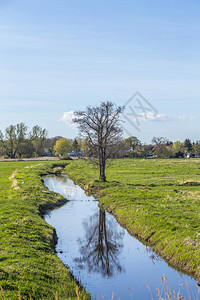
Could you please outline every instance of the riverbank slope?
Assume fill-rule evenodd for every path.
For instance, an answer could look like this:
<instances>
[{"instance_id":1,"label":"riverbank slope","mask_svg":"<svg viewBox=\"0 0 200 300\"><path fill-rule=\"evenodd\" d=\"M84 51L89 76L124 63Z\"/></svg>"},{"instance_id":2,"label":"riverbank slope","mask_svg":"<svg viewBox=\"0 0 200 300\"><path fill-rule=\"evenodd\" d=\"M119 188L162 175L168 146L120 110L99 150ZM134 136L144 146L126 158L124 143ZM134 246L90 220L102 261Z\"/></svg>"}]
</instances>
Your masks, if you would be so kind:
<instances>
[{"instance_id":1,"label":"riverbank slope","mask_svg":"<svg viewBox=\"0 0 200 300\"><path fill-rule=\"evenodd\" d=\"M90 295L85 292L73 279L70 273L57 256L55 252L56 236L54 228L47 224L42 217L45 212L63 204L67 201L62 196L49 191L42 183L41 174L55 173L60 171L68 162L41 162L35 161L29 162L0 162L0 241L1 245L0 254L0 276L1 298L6 299L77 299L77 288L81 299L90 299Z\"/></svg>"}]
</instances>

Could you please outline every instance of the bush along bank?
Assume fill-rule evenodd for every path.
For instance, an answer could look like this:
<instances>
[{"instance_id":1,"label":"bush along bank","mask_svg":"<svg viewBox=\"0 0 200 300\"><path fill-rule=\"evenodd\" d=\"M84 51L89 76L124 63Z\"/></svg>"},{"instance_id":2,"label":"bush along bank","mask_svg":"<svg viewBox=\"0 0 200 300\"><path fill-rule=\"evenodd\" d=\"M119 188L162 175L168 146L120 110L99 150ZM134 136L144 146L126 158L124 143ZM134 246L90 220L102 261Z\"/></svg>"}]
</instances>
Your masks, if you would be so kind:
<instances>
[{"instance_id":1,"label":"bush along bank","mask_svg":"<svg viewBox=\"0 0 200 300\"><path fill-rule=\"evenodd\" d=\"M86 191L95 194L98 198L101 205L114 215L119 222L133 235L137 237L146 244L151 245L153 249L173 266L186 272L192 275L199 281L200 279L200 206L200 181L199 177L200 167L200 160L169 159L169 160L116 159L108 162L106 175L108 181L104 183L98 181L98 170L95 165L87 161L77 161L66 166L65 172L78 184L85 188Z\"/></svg>"},{"instance_id":2,"label":"bush along bank","mask_svg":"<svg viewBox=\"0 0 200 300\"><path fill-rule=\"evenodd\" d=\"M62 196L49 191L42 183L41 175L60 172L67 162L45 162L37 163L27 162L25 167L25 163L19 162L12 165L16 168L8 179L8 171L12 163L0 163L1 172L0 177L1 186L4 187L0 194L0 241L1 245L0 256L0 275L1 297L3 299L77 299L78 296L82 299L90 299L90 295L80 286L75 282L68 270L56 255L55 250L56 236L54 228L47 224L43 218L45 212L63 204L67 201Z\"/></svg>"}]
</instances>

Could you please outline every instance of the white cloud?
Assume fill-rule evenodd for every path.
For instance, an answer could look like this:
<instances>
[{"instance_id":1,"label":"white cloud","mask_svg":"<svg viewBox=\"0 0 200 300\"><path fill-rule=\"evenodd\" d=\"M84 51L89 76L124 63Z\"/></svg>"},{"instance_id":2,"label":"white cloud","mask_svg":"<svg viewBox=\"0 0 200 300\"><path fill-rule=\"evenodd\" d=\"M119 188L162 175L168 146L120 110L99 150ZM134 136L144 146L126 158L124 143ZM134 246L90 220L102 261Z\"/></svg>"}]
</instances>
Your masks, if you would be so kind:
<instances>
[{"instance_id":1,"label":"white cloud","mask_svg":"<svg viewBox=\"0 0 200 300\"><path fill-rule=\"evenodd\" d=\"M189 120L192 121L198 120L200 118L196 116L191 116Z\"/></svg>"},{"instance_id":2,"label":"white cloud","mask_svg":"<svg viewBox=\"0 0 200 300\"><path fill-rule=\"evenodd\" d=\"M150 112L146 112L148 113L142 113L138 115L139 117L140 118L147 121L169 121L173 120L173 117L171 115L165 114L161 114L157 113L157 114Z\"/></svg>"},{"instance_id":3,"label":"white cloud","mask_svg":"<svg viewBox=\"0 0 200 300\"><path fill-rule=\"evenodd\" d=\"M166 114L162 114L158 113L157 114L150 112L146 112L148 113L141 113L137 115L140 120L147 121L156 121L160 122L173 121L193 121L198 119L198 117L196 116L177 115Z\"/></svg>"},{"instance_id":4,"label":"white cloud","mask_svg":"<svg viewBox=\"0 0 200 300\"><path fill-rule=\"evenodd\" d=\"M70 112L64 112L63 115L58 121L64 122L65 123L67 127L72 127L70 128L75 129L77 128L77 124L72 121L75 119L75 116L73 111L68 111Z\"/></svg>"},{"instance_id":5,"label":"white cloud","mask_svg":"<svg viewBox=\"0 0 200 300\"><path fill-rule=\"evenodd\" d=\"M184 115L180 115L176 117L174 117L175 121L176 119L179 120L187 120L188 118Z\"/></svg>"},{"instance_id":6,"label":"white cloud","mask_svg":"<svg viewBox=\"0 0 200 300\"><path fill-rule=\"evenodd\" d=\"M133 122L135 122L138 124L141 122L155 121L156 122L162 122L181 121L191 121L191 122L196 120L199 118L196 116L176 115L169 114L165 114L149 112L141 112L143 113L133 114L134 115L129 114L125 114L125 119L128 120L128 119Z\"/></svg>"}]
</instances>

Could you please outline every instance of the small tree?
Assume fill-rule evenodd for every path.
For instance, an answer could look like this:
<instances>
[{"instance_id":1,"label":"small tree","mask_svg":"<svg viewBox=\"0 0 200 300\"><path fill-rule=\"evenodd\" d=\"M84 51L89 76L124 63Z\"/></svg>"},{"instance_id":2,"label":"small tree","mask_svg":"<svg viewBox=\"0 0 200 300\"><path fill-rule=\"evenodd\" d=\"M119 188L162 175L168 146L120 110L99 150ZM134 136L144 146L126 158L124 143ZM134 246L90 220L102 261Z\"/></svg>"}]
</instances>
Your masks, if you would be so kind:
<instances>
[{"instance_id":1,"label":"small tree","mask_svg":"<svg viewBox=\"0 0 200 300\"><path fill-rule=\"evenodd\" d=\"M150 154L152 151L152 146L150 145L141 145L143 144L135 146L133 154L138 157L143 157L143 158L147 156L149 152Z\"/></svg>"},{"instance_id":2,"label":"small tree","mask_svg":"<svg viewBox=\"0 0 200 300\"><path fill-rule=\"evenodd\" d=\"M83 156L86 157L91 157L93 154L93 148L88 137L84 138L81 142L81 151L83 152Z\"/></svg>"},{"instance_id":3,"label":"small tree","mask_svg":"<svg viewBox=\"0 0 200 300\"><path fill-rule=\"evenodd\" d=\"M54 136L56 137L48 138L46 139L44 143L44 148L46 148L51 154L53 151L53 149L56 144L56 141L62 138L62 136Z\"/></svg>"},{"instance_id":4,"label":"small tree","mask_svg":"<svg viewBox=\"0 0 200 300\"><path fill-rule=\"evenodd\" d=\"M189 138L187 138L186 140L185 138L184 145L184 146L189 153L192 149L192 144Z\"/></svg>"},{"instance_id":5,"label":"small tree","mask_svg":"<svg viewBox=\"0 0 200 300\"><path fill-rule=\"evenodd\" d=\"M32 142L34 147L35 153L35 157L37 157L43 150L43 145L47 138L48 134L46 129L42 129L40 126L36 125L32 128Z\"/></svg>"},{"instance_id":6,"label":"small tree","mask_svg":"<svg viewBox=\"0 0 200 300\"><path fill-rule=\"evenodd\" d=\"M177 141L173 143L173 148L175 155L175 157L184 157L185 149L184 143L180 142L181 141Z\"/></svg>"},{"instance_id":7,"label":"small tree","mask_svg":"<svg viewBox=\"0 0 200 300\"><path fill-rule=\"evenodd\" d=\"M57 156L67 156L69 151L70 151L70 143L66 138L62 138L56 141L56 145L54 147L54 154Z\"/></svg>"},{"instance_id":8,"label":"small tree","mask_svg":"<svg viewBox=\"0 0 200 300\"><path fill-rule=\"evenodd\" d=\"M200 141L196 141L193 145L192 147L193 153L194 153L196 157L200 157Z\"/></svg>"},{"instance_id":9,"label":"small tree","mask_svg":"<svg viewBox=\"0 0 200 300\"><path fill-rule=\"evenodd\" d=\"M173 156L173 150L170 146L166 146L162 144L158 145L156 145L153 151L154 155L155 155L159 158L168 158L172 156Z\"/></svg>"},{"instance_id":10,"label":"small tree","mask_svg":"<svg viewBox=\"0 0 200 300\"><path fill-rule=\"evenodd\" d=\"M106 161L109 156L109 148L114 144L121 134L122 130L120 124L120 114L123 110L122 106L117 106L113 103L108 101L109 102L101 102L99 106L93 106L95 107L88 106L85 111L79 111L75 112L75 117L74 121L78 124L80 132L83 136L87 137L89 141L97 155L98 159L99 171L99 181L106 181L105 170L106 165Z\"/></svg>"},{"instance_id":11,"label":"small tree","mask_svg":"<svg viewBox=\"0 0 200 300\"><path fill-rule=\"evenodd\" d=\"M127 138L124 140L131 149L132 147L134 151L135 146L140 145L141 145L141 144L140 140L136 137L134 136L130 136L132 137Z\"/></svg>"},{"instance_id":12,"label":"small tree","mask_svg":"<svg viewBox=\"0 0 200 300\"><path fill-rule=\"evenodd\" d=\"M124 139L124 145L125 151L125 155L134 156L134 150L136 146L141 145L141 144L140 140L136 137L135 136L131 136L131 137Z\"/></svg>"},{"instance_id":13,"label":"small tree","mask_svg":"<svg viewBox=\"0 0 200 300\"><path fill-rule=\"evenodd\" d=\"M77 139L74 139L71 143L71 145L72 151L76 152L80 151L80 147L78 142Z\"/></svg>"}]
</instances>

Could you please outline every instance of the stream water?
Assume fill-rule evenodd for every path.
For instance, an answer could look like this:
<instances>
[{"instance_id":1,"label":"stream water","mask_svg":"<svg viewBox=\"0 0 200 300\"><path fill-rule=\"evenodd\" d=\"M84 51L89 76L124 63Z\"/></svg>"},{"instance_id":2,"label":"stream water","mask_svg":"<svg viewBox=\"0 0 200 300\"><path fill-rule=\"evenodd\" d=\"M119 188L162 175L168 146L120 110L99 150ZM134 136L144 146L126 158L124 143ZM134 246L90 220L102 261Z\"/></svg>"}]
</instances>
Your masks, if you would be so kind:
<instances>
[{"instance_id":1,"label":"stream water","mask_svg":"<svg viewBox=\"0 0 200 300\"><path fill-rule=\"evenodd\" d=\"M159 299L157 287L161 292L164 299L166 295L166 284L169 289L169 294L180 293L187 300L191 294L191 299L198 299L198 291L197 282L192 278L172 268L161 258L154 253L151 248L144 245L119 225L113 216L98 207L98 203L93 196L87 196L84 191L80 186L75 185L73 181L69 179L67 175L60 176L43 176L44 184L50 190L62 195L70 201L60 208L54 210L45 216L45 220L51 225L56 228L56 232L58 237L58 243L56 247L57 255L70 270L75 278L79 281L92 296L92 299L125 299L140 299L145 300L152 299Z\"/></svg>"}]
</instances>

